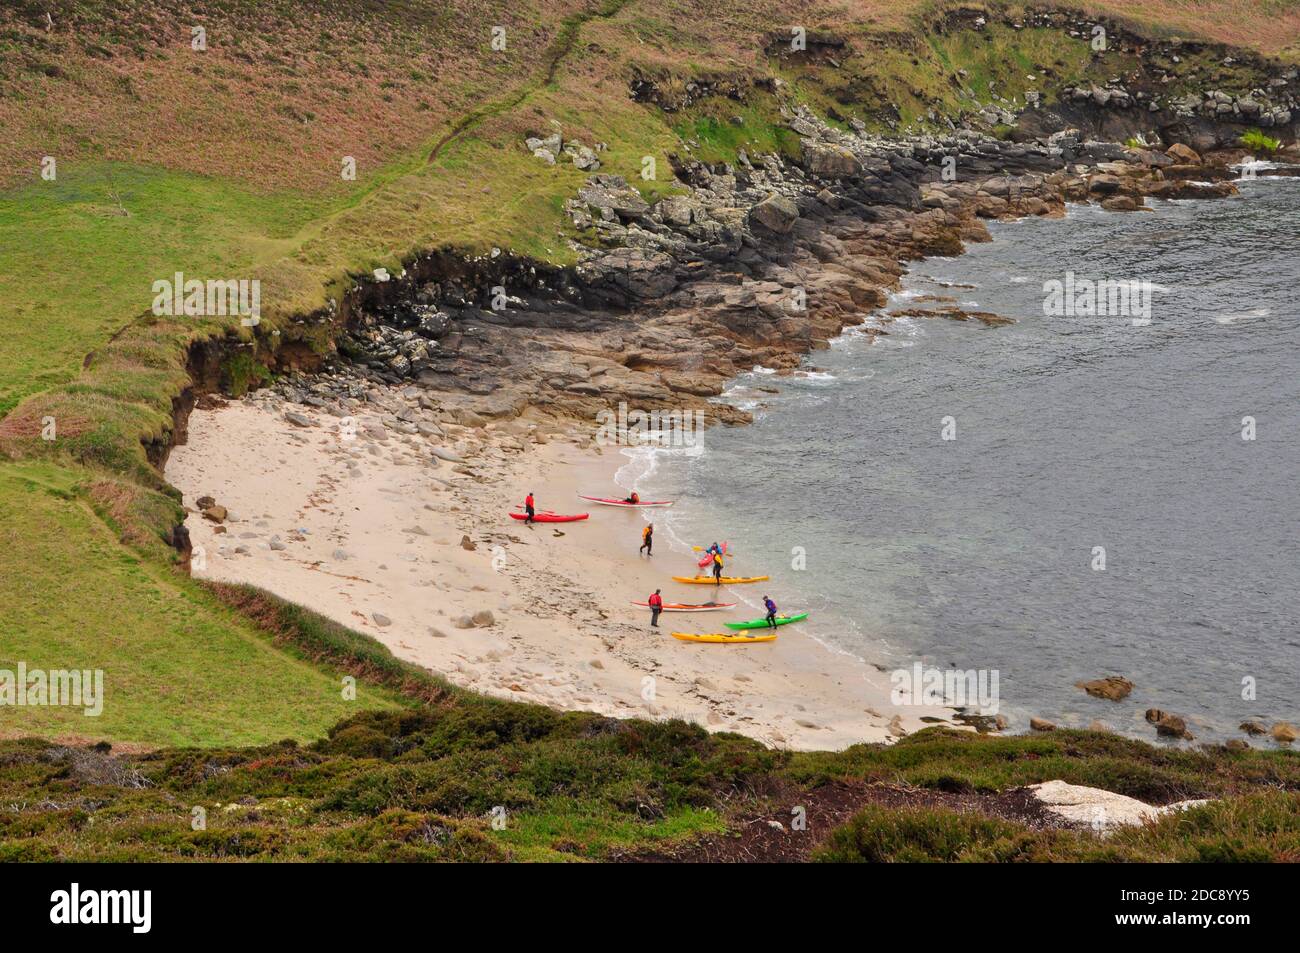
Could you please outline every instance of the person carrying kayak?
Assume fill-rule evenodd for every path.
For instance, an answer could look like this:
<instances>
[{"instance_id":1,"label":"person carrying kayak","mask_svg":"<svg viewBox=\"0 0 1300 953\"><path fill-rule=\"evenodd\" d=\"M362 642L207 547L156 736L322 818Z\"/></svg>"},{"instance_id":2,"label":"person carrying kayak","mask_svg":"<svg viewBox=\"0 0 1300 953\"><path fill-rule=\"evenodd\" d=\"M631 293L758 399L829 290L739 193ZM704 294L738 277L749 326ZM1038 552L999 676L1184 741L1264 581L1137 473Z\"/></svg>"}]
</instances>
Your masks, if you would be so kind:
<instances>
[{"instance_id":1,"label":"person carrying kayak","mask_svg":"<svg viewBox=\"0 0 1300 953\"><path fill-rule=\"evenodd\" d=\"M764 595L763 600L767 613L765 619L767 626L771 628L777 628L777 624L776 617L778 608L774 601L769 598L771 597Z\"/></svg>"},{"instance_id":2,"label":"person carrying kayak","mask_svg":"<svg viewBox=\"0 0 1300 953\"><path fill-rule=\"evenodd\" d=\"M525 523L530 524L535 523L535 502L533 493L530 491L527 495L524 502L524 506L526 513Z\"/></svg>"},{"instance_id":3,"label":"person carrying kayak","mask_svg":"<svg viewBox=\"0 0 1300 953\"><path fill-rule=\"evenodd\" d=\"M661 594L661 590L657 589L647 600L651 610L651 627L658 627L657 620L662 610L663 602Z\"/></svg>"},{"instance_id":4,"label":"person carrying kayak","mask_svg":"<svg viewBox=\"0 0 1300 953\"><path fill-rule=\"evenodd\" d=\"M643 529L642 536L643 541L637 553L645 551L648 556L652 556L653 527L653 523L650 523Z\"/></svg>"},{"instance_id":5,"label":"person carrying kayak","mask_svg":"<svg viewBox=\"0 0 1300 953\"><path fill-rule=\"evenodd\" d=\"M723 558L720 552L715 552L713 556L713 574L716 584L720 586L723 568Z\"/></svg>"},{"instance_id":6,"label":"person carrying kayak","mask_svg":"<svg viewBox=\"0 0 1300 953\"><path fill-rule=\"evenodd\" d=\"M633 491L628 497L624 498L623 502L631 504L639 504L640 501L638 492Z\"/></svg>"}]
</instances>

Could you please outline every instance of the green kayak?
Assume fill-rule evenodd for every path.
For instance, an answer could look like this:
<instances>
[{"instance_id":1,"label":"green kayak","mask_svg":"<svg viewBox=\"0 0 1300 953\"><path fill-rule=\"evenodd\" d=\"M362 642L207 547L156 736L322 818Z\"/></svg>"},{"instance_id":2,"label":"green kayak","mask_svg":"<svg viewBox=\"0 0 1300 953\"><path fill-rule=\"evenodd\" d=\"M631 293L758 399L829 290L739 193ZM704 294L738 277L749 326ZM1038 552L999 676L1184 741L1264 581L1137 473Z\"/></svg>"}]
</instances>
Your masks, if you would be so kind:
<instances>
[{"instance_id":1,"label":"green kayak","mask_svg":"<svg viewBox=\"0 0 1300 953\"><path fill-rule=\"evenodd\" d=\"M726 627L735 630L742 630L766 628L768 624L765 618L760 618L743 622L731 622L725 623ZM804 612L791 616L778 615L775 620L778 626L807 619L808 613Z\"/></svg>"}]
</instances>

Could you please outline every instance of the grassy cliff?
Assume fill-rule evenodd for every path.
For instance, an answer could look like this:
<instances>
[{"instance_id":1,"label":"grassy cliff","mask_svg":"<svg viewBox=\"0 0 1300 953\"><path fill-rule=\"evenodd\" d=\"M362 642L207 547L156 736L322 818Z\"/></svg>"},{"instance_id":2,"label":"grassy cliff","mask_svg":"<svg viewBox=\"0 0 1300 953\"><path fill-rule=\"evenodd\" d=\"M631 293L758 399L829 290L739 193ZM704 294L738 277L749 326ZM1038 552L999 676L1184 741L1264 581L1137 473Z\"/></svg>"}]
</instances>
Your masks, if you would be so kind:
<instances>
[{"instance_id":1,"label":"grassy cliff","mask_svg":"<svg viewBox=\"0 0 1300 953\"><path fill-rule=\"evenodd\" d=\"M1093 56L1084 41L1057 30L1015 29L999 20L983 35L937 28L954 4L897 0L874 3L635 0L420 0L307 4L283 0L14 0L0 9L0 508L0 666L104 668L109 702L98 720L53 709L5 709L0 735L170 748L135 765L84 763L51 742L8 742L0 752L14 795L48 793L58 812L5 817L3 837L11 856L328 856L332 850L500 856L598 855L616 847L722 828L735 792L755 783L808 783L808 770L866 778L887 752L817 758L776 756L738 739L711 739L683 726L610 727L595 720L458 697L453 706L357 636L190 582L165 541L181 510L144 450L167 443L194 342L325 348L294 320L337 301L358 277L429 248L505 249L563 265L576 259L562 205L586 176L570 165L547 166L529 155L521 140L562 128L566 137L607 144L602 171L624 175L653 200L674 184L639 179L642 158L691 153L711 162L749 151L796 150L769 80L834 123L857 119L876 129L924 127L979 106L990 94L1023 95L1029 74L1050 65L1055 85L1102 78L1124 65ZM1082 7L1142 32L1235 43L1294 60L1300 52L1300 4L1102 0ZM263 323L254 331L228 320L153 317L151 282L180 272L192 277L257 278L263 284ZM176 827L175 809L192 800L228 804L275 790L288 799L283 817L260 809L248 832L194 839ZM669 96L699 82L742 89L742 97L709 96L670 110L628 95L639 77ZM792 25L835 32L848 46L832 59L780 55ZM102 766L121 825L91 828L82 803ZM527 819L495 838L474 817L494 796ZM1294 769L1265 755L1232 756L1246 777ZM436 779L457 796L409 804L400 792ZM257 373L254 355L222 370L228 386ZM359 698L343 699L339 680L359 677ZM459 713L446 726L430 720L429 709ZM833 849L867 851L848 833ZM504 28L504 49L492 48L493 28ZM233 750L286 739L274 749Z\"/></svg>"}]
</instances>

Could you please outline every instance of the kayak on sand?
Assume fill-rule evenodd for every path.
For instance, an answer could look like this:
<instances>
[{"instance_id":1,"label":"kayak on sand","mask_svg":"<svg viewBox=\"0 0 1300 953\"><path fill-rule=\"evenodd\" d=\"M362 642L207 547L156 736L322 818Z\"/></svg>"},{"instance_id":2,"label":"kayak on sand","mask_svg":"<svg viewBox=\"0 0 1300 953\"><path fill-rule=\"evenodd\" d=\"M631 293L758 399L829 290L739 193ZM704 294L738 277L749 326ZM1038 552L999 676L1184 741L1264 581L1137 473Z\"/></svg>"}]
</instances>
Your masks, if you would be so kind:
<instances>
[{"instance_id":1,"label":"kayak on sand","mask_svg":"<svg viewBox=\"0 0 1300 953\"><path fill-rule=\"evenodd\" d=\"M678 576L671 577L674 581L687 584L709 585L718 584L737 584L752 583L769 580L769 575L749 577L723 577L719 580L715 580L713 576L696 576L692 577Z\"/></svg>"},{"instance_id":2,"label":"kayak on sand","mask_svg":"<svg viewBox=\"0 0 1300 953\"><path fill-rule=\"evenodd\" d=\"M693 604L664 603L661 611L696 612L711 611L734 607L737 603L715 603ZM649 603L645 601L634 601L630 604L648 609Z\"/></svg>"},{"instance_id":3,"label":"kayak on sand","mask_svg":"<svg viewBox=\"0 0 1300 953\"><path fill-rule=\"evenodd\" d=\"M731 622L723 623L729 628L735 630L743 630L765 628L769 627L766 618L761 618L742 622ZM807 618L808 613L804 612L791 616L778 615L775 620L778 626L800 621Z\"/></svg>"},{"instance_id":4,"label":"kayak on sand","mask_svg":"<svg viewBox=\"0 0 1300 953\"><path fill-rule=\"evenodd\" d=\"M549 512L538 512L534 517L534 522L543 523L568 522L584 520L588 519L589 514L585 513L577 514L557 514ZM527 519L526 514L512 512L508 514L513 519L522 521Z\"/></svg>"},{"instance_id":5,"label":"kayak on sand","mask_svg":"<svg viewBox=\"0 0 1300 953\"><path fill-rule=\"evenodd\" d=\"M628 507L628 508L651 507L665 507L673 505L673 501L641 501L634 503L629 502L625 499L602 498L578 494L580 498L587 501L604 505Z\"/></svg>"},{"instance_id":6,"label":"kayak on sand","mask_svg":"<svg viewBox=\"0 0 1300 953\"><path fill-rule=\"evenodd\" d=\"M773 634L754 636L734 635L727 633L713 633L701 634L673 632L673 637L679 640L692 642L746 644L761 642L768 642L776 640L777 635Z\"/></svg>"}]
</instances>

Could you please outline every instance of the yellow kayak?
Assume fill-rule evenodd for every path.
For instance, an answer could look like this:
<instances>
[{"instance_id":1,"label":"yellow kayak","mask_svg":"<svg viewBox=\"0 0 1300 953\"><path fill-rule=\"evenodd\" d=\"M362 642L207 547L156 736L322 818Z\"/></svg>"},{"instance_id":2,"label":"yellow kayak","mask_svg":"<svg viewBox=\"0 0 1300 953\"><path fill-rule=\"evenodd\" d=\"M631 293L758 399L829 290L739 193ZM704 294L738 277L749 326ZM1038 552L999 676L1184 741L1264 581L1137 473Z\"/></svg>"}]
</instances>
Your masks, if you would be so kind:
<instances>
[{"instance_id":1,"label":"yellow kayak","mask_svg":"<svg viewBox=\"0 0 1300 953\"><path fill-rule=\"evenodd\" d=\"M696 576L692 577L676 576L672 577L674 581L687 584L699 584L703 585L722 584L733 584L752 583L769 580L769 575L749 577L731 577L723 576L720 580L716 580L711 576Z\"/></svg>"},{"instance_id":2,"label":"yellow kayak","mask_svg":"<svg viewBox=\"0 0 1300 953\"><path fill-rule=\"evenodd\" d=\"M775 641L778 635L772 634L749 636L737 635L729 633L711 633L703 634L672 632L673 637L679 640L696 642L713 643L751 643Z\"/></svg>"}]
</instances>

